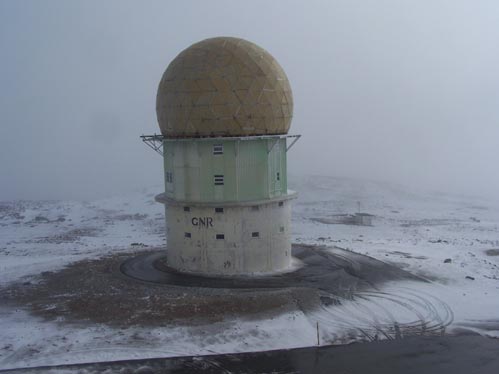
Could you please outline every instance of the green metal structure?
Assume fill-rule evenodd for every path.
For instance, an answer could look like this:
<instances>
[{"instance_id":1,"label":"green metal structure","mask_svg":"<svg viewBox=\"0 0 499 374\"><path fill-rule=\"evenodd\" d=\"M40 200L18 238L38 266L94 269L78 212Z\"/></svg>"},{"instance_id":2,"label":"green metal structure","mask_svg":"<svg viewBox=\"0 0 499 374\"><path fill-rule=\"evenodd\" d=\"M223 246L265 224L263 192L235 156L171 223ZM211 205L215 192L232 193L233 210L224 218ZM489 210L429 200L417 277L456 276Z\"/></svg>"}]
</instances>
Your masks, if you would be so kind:
<instances>
[{"instance_id":1,"label":"green metal structure","mask_svg":"<svg viewBox=\"0 0 499 374\"><path fill-rule=\"evenodd\" d=\"M282 137L258 138L248 140L216 138L207 140L193 138L183 141L168 139L163 140L165 179L165 194L169 199L196 202L209 202L213 201L236 202L267 199L277 197L287 193L286 156L286 139Z\"/></svg>"}]
</instances>

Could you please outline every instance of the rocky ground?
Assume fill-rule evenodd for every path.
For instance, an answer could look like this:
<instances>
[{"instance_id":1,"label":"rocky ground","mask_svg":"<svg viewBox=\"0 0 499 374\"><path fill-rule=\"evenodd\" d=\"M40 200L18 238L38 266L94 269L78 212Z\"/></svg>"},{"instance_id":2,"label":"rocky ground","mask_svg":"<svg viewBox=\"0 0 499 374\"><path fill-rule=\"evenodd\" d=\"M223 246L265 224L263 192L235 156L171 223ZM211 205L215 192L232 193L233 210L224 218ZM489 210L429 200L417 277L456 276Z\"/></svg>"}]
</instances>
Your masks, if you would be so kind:
<instances>
[{"instance_id":1,"label":"rocky ground","mask_svg":"<svg viewBox=\"0 0 499 374\"><path fill-rule=\"evenodd\" d=\"M278 314L296 308L293 301L298 298L302 300L314 297L299 289L286 290L280 289L253 290L249 289L232 291L224 288L206 288L171 286L142 282L130 278L120 273L120 266L126 259L136 256L136 252L111 255L97 259L79 261L70 265L59 271L45 271L37 280L11 283L8 287L0 288L0 302L4 305L28 308L33 314L50 321L64 320L69 323L103 323L113 326L123 327L134 326L152 326L170 324L203 324L241 317L253 318Z\"/></svg>"}]
</instances>

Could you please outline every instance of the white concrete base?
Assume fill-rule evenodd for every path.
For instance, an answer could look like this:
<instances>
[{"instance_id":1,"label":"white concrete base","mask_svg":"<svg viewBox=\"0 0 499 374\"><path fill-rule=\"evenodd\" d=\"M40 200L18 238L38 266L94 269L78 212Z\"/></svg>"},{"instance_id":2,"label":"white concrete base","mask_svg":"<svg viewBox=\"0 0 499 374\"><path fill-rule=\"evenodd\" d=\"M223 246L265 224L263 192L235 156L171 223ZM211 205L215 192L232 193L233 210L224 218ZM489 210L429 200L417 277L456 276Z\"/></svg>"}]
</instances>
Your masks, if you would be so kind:
<instances>
[{"instance_id":1,"label":"white concrete base","mask_svg":"<svg viewBox=\"0 0 499 374\"><path fill-rule=\"evenodd\" d=\"M245 275L283 271L291 267L291 235L290 231L291 215L291 198L284 197L279 201L275 200L265 203L259 202L255 205L248 204L211 206L201 205L182 205L165 202L167 229L167 261L169 266L183 272L201 273L207 275Z\"/></svg>"}]
</instances>

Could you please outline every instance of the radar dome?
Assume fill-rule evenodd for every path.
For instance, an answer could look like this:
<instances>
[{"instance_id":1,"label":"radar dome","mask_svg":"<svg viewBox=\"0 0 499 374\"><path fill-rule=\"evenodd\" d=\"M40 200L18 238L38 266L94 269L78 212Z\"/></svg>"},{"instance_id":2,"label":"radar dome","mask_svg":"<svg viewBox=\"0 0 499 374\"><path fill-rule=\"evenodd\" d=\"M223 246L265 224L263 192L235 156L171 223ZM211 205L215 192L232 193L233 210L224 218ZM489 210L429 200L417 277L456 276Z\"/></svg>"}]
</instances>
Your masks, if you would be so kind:
<instances>
[{"instance_id":1,"label":"radar dome","mask_svg":"<svg viewBox=\"0 0 499 374\"><path fill-rule=\"evenodd\" d=\"M290 126L293 109L293 101L291 88L285 72L275 59L264 49L246 40L230 37L218 37L204 40L192 45L180 53L169 65L163 75L158 88L156 107L158 123L162 134L167 137L245 136L280 134L286 134Z\"/></svg>"}]
</instances>

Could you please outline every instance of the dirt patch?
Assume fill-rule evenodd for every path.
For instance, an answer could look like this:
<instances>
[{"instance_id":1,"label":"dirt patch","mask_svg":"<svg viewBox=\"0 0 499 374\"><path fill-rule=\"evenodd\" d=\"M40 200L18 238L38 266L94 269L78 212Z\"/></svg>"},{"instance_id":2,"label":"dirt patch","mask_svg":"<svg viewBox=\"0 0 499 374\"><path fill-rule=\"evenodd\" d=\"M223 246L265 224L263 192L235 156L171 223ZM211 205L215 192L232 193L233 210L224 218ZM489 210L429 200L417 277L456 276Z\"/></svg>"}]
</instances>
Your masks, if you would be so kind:
<instances>
[{"instance_id":1,"label":"dirt patch","mask_svg":"<svg viewBox=\"0 0 499 374\"><path fill-rule=\"evenodd\" d=\"M489 250L485 250L485 254L488 256L499 256L499 249L487 249Z\"/></svg>"},{"instance_id":2,"label":"dirt patch","mask_svg":"<svg viewBox=\"0 0 499 374\"><path fill-rule=\"evenodd\" d=\"M120 214L113 217L111 217L115 220L120 221L138 221L146 219L149 216L146 214L142 214L136 213L134 214Z\"/></svg>"},{"instance_id":3,"label":"dirt patch","mask_svg":"<svg viewBox=\"0 0 499 374\"><path fill-rule=\"evenodd\" d=\"M402 257L408 259L420 259L422 260L429 259L425 256L415 256L407 252L397 251L391 251L386 253Z\"/></svg>"},{"instance_id":4,"label":"dirt patch","mask_svg":"<svg viewBox=\"0 0 499 374\"><path fill-rule=\"evenodd\" d=\"M459 220L455 219L421 219L419 220L403 220L401 224L399 225L402 227L409 227L430 226L435 226L450 225L455 224L460 222Z\"/></svg>"},{"instance_id":5,"label":"dirt patch","mask_svg":"<svg viewBox=\"0 0 499 374\"><path fill-rule=\"evenodd\" d=\"M350 214L336 214L328 217L314 217L310 218L311 221L320 223L325 224L338 224L360 226L372 226L371 221L374 216L369 214L358 214L354 215Z\"/></svg>"},{"instance_id":6,"label":"dirt patch","mask_svg":"<svg viewBox=\"0 0 499 374\"><path fill-rule=\"evenodd\" d=\"M410 264L402 262L394 261L387 261L385 262L391 265L395 266L401 269L406 269L410 267Z\"/></svg>"},{"instance_id":7,"label":"dirt patch","mask_svg":"<svg viewBox=\"0 0 499 374\"><path fill-rule=\"evenodd\" d=\"M221 321L230 316L254 318L264 315L276 315L291 309L297 309L298 299L301 303L318 299L313 291L300 289L244 290L211 289L158 285L137 281L123 276L119 271L120 264L127 258L138 253L128 253L96 259L77 262L58 272L45 272L31 282L17 283L0 290L0 304L28 307L34 314L50 320L65 320L70 322L87 321L119 326L142 325L161 325L173 322L180 324L192 324Z\"/></svg>"},{"instance_id":8,"label":"dirt patch","mask_svg":"<svg viewBox=\"0 0 499 374\"><path fill-rule=\"evenodd\" d=\"M439 283L445 285L449 284L451 280L447 278L442 276L437 275L428 271L421 269L417 269L419 270L414 271L415 274L432 282Z\"/></svg>"},{"instance_id":9,"label":"dirt patch","mask_svg":"<svg viewBox=\"0 0 499 374\"><path fill-rule=\"evenodd\" d=\"M78 241L83 237L96 237L103 230L98 228L92 227L87 228L71 229L63 233L54 235L52 236L36 238L36 239L26 241L26 243L50 243L55 244L70 243Z\"/></svg>"}]
</instances>

